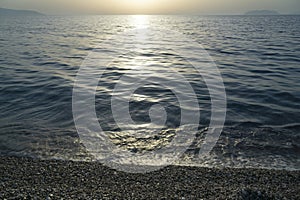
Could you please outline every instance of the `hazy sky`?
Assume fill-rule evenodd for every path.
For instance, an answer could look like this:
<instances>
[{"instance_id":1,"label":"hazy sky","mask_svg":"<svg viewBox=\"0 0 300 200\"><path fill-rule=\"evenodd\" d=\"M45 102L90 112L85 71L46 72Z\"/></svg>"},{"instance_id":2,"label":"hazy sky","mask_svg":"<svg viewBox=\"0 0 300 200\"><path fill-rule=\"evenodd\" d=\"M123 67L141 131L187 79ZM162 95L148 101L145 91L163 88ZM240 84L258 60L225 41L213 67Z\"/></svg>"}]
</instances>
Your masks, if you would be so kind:
<instances>
[{"instance_id":1,"label":"hazy sky","mask_svg":"<svg viewBox=\"0 0 300 200\"><path fill-rule=\"evenodd\" d=\"M216 14L218 13L223 14L239 14L249 10L260 9L276 10L282 13L290 14L291 13L300 13L300 0L0 0L0 7L19 9L24 9L37 10L41 12L52 14L57 13L63 14L64 13L80 12L87 13L94 13L133 14L156 14L179 13L201 13L205 14L209 13Z\"/></svg>"}]
</instances>

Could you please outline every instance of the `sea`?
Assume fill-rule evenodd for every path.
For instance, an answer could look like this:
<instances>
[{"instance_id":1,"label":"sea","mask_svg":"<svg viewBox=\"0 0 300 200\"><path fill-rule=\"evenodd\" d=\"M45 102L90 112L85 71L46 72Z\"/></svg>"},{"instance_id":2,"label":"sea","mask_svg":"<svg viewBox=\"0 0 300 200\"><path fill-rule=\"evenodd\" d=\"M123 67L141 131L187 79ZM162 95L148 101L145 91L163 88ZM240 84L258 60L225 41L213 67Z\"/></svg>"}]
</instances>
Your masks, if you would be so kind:
<instances>
[{"instance_id":1,"label":"sea","mask_svg":"<svg viewBox=\"0 0 300 200\"><path fill-rule=\"evenodd\" d=\"M192 142L172 165L197 166L201 167L260 168L295 170L300 170L300 16L225 16L151 15L147 16L139 15L90 15L86 16L25 16L11 17L0 16L0 155L46 159L55 159L92 162L106 155L101 155L101 148L91 153L81 134L82 130L99 138L88 117L91 113L87 107L86 114L74 113L74 91L75 86L88 93L92 91L95 115L102 131L116 148L120 148L133 154L154 153L172 141L181 128L181 121L188 125L189 113L199 112L192 124L198 126ZM215 116L212 110L223 112L224 122L216 128L221 131L210 152L203 157L199 156L208 134ZM224 87L222 104L213 105L212 88ZM87 77L84 82L76 81L81 69L87 69L90 76L97 76L98 83L92 87L92 77ZM204 69L208 62L218 74L217 82L209 82L210 68ZM76 119L85 119L86 125L76 123ZM155 125L156 132L152 134L149 124ZM90 61L94 59L93 55L99 56L91 67Z\"/></svg>"}]
</instances>

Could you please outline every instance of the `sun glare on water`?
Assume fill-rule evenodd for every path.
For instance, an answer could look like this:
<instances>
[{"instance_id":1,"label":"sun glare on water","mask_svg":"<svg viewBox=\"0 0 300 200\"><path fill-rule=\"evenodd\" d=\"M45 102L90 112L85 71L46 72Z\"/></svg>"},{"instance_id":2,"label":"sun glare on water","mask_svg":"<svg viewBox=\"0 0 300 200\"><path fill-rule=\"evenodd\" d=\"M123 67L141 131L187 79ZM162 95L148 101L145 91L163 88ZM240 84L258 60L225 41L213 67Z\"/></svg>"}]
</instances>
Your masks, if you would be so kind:
<instances>
[{"instance_id":1,"label":"sun glare on water","mask_svg":"<svg viewBox=\"0 0 300 200\"><path fill-rule=\"evenodd\" d=\"M145 15L135 15L131 16L131 24L137 28L147 28L149 24L149 16Z\"/></svg>"}]
</instances>

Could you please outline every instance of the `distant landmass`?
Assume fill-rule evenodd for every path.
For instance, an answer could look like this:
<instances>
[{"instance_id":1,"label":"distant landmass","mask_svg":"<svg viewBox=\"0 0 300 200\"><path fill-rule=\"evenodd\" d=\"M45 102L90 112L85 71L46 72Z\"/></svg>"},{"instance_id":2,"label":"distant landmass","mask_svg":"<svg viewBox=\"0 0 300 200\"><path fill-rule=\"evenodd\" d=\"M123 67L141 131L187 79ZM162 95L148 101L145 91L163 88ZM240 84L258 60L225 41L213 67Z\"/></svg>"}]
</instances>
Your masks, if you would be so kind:
<instances>
[{"instance_id":1,"label":"distant landmass","mask_svg":"<svg viewBox=\"0 0 300 200\"><path fill-rule=\"evenodd\" d=\"M244 14L246 15L280 15L280 13L276 11L272 10L252 10L254 11L250 11L246 13Z\"/></svg>"},{"instance_id":2,"label":"distant landmass","mask_svg":"<svg viewBox=\"0 0 300 200\"><path fill-rule=\"evenodd\" d=\"M0 16L41 16L45 14L43 14L35 11L27 10L16 10L12 9L0 8Z\"/></svg>"}]
</instances>

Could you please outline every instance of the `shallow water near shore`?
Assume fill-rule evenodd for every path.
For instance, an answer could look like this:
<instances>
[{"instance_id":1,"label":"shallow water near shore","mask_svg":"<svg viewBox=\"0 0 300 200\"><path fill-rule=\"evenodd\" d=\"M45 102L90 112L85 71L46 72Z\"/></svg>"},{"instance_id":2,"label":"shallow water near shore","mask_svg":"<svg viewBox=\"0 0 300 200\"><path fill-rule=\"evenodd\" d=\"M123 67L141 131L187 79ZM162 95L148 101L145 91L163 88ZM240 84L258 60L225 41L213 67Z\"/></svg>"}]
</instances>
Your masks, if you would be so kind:
<instances>
[{"instance_id":1,"label":"shallow water near shore","mask_svg":"<svg viewBox=\"0 0 300 200\"><path fill-rule=\"evenodd\" d=\"M199 130L193 143L180 160L173 164L212 167L248 167L300 170L300 110L300 66L300 16L141 16L40 16L38 17L11 18L1 17L0 22L1 31L0 38L0 70L0 155L8 155L38 157L49 159L82 160L93 160L81 143L75 128L72 112L72 92L76 74L87 55L100 46L97 50L109 54L115 46L106 41L113 35L137 28L154 27L168 29L180 32L203 46L212 58L222 74L227 96L227 113L225 126L217 144L209 156L201 159L197 157L211 117L210 95L203 79L178 55L171 51L175 46L142 49L114 60L103 75L96 91L96 111L102 128L107 132L114 144L133 152L150 151L163 145L171 140L180 122L180 106L171 88L163 88L158 84L152 83L136 90L130 101L130 111L132 119L139 125L139 132L148 132L142 125L150 122L149 109L158 102L165 107L167 114L166 124L160 136L138 140L128 135L133 129L122 130L116 125L111 110L111 94L120 77L128 72L128 66L142 66L146 69L165 69L172 65L189 81L197 96L201 113L201 119L199 123ZM167 81L173 80L171 76L160 74L160 78ZM180 39L175 38L169 37L160 40L174 40L173 45ZM136 58L142 58L142 63Z\"/></svg>"}]
</instances>

